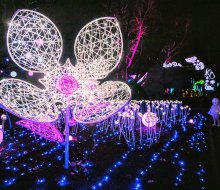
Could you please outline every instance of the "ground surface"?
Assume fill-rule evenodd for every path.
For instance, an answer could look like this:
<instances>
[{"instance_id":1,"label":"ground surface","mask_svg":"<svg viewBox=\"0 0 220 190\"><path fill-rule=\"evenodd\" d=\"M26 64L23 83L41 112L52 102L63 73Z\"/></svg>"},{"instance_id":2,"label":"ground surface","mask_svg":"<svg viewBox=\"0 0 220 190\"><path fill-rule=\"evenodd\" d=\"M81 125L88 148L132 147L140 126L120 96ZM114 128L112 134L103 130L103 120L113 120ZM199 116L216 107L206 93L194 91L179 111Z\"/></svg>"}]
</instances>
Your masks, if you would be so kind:
<instances>
[{"instance_id":1,"label":"ground surface","mask_svg":"<svg viewBox=\"0 0 220 190\"><path fill-rule=\"evenodd\" d=\"M210 118L205 115L208 105L200 109L203 115L192 113L191 119L194 117L195 124L179 125L168 127L164 127L158 143L154 143L151 147L141 147L134 149L129 149L123 139L119 140L117 134L100 132L97 128L81 126L77 143L71 143L70 150L70 158L71 166L69 170L63 169L64 159L64 147L62 144L52 143L33 135L30 131L18 126L14 126L13 129L6 131L4 142L0 146L0 189L84 189L126 190L129 189L182 189L190 190L203 189L218 189L219 163L220 158L218 145L220 145L220 129L211 127L210 122ZM197 107L193 112L197 112Z\"/></svg>"}]
</instances>

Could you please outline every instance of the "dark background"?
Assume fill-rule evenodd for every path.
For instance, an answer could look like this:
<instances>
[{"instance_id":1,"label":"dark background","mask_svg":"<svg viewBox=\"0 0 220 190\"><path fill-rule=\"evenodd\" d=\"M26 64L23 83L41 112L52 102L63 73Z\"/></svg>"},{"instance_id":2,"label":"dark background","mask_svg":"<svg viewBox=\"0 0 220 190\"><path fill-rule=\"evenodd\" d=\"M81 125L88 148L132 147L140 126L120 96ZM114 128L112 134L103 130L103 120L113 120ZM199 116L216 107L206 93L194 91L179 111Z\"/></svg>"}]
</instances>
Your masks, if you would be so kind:
<instances>
[{"instance_id":1,"label":"dark background","mask_svg":"<svg viewBox=\"0 0 220 190\"><path fill-rule=\"evenodd\" d=\"M148 67L153 64L162 63L163 59L160 59L161 49L165 43L173 35L178 33L181 28L176 28L172 27L172 21L176 18L184 18L188 17L190 21L190 28L183 46L175 57L175 60L183 62L186 57L196 56L215 72L217 76L217 80L220 73L220 60L219 56L220 48L220 37L219 4L220 4L218 0L155 0L155 11L156 15L152 28L150 25L148 35L142 39L142 55L135 59L137 67L139 67L143 70L147 70ZM115 0L106 1L104 0L61 0L63 1L55 0L0 0L0 16L1 20L0 27L0 52L1 62L4 62L3 58L8 56L5 42L6 42L7 23L8 23L13 14L17 9L26 8L38 11L50 18L57 26L61 32L64 43L64 50L61 60L62 64L69 57L74 64L75 58L73 51L73 46L74 40L78 32L85 24L94 19L103 16L111 16L106 9L107 3L116 3L120 1ZM146 61L145 56L158 57L152 62ZM132 0L124 1L120 2L132 3ZM139 70L136 67L135 70Z\"/></svg>"}]
</instances>

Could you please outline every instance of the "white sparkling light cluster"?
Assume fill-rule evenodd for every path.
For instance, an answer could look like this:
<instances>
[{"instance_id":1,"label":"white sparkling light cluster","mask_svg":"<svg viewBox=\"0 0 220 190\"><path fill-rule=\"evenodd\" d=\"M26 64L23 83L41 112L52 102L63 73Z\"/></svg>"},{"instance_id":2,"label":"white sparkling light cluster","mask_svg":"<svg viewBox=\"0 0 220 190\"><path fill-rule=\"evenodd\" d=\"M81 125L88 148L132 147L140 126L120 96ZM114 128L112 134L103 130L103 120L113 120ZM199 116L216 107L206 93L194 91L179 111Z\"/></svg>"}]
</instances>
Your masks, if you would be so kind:
<instances>
[{"instance_id":1,"label":"white sparkling light cluster","mask_svg":"<svg viewBox=\"0 0 220 190\"><path fill-rule=\"evenodd\" d=\"M68 105L67 99L69 99L74 119L78 122L87 123L93 123L101 121L109 117L120 109L130 100L131 94L130 88L125 83L117 81L107 81L102 84L97 80L107 76L118 64L121 58L123 48L122 35L117 19L112 17L105 17L97 19L84 26L77 36L75 41L74 50L77 61L75 68L68 59L65 64L61 66L59 62L63 47L62 38L60 33L54 23L45 16L35 11L25 10L18 10L13 16L8 29L7 40L8 50L14 62L20 67L30 72L39 72L44 73L44 77L39 81L44 85L44 89L41 89L24 81L16 79L5 79L0 82L0 103L12 112L20 117L33 121L42 122L50 122L56 120L61 110L63 111ZM67 87L72 86L69 84L76 84L73 91L68 91ZM60 84L64 86L56 86Z\"/></svg>"},{"instance_id":2,"label":"white sparkling light cluster","mask_svg":"<svg viewBox=\"0 0 220 190\"><path fill-rule=\"evenodd\" d=\"M215 80L215 75L213 71L211 69L207 68L204 73L205 83L205 90L212 91L214 90L216 81ZM191 57L184 59L189 63L193 63L193 66L194 64L196 70L204 70L205 68L205 67L204 63L199 60L196 56Z\"/></svg>"},{"instance_id":3,"label":"white sparkling light cluster","mask_svg":"<svg viewBox=\"0 0 220 190\"><path fill-rule=\"evenodd\" d=\"M207 68L205 71L204 78L205 76L205 89L211 91L213 91L215 86L215 75L213 71L211 69Z\"/></svg>"},{"instance_id":4,"label":"white sparkling light cluster","mask_svg":"<svg viewBox=\"0 0 220 190\"><path fill-rule=\"evenodd\" d=\"M196 56L192 56L194 57L190 57L185 59L187 61L185 62L192 63L194 64L192 65L194 65L196 70L203 70L205 67L204 63L199 60Z\"/></svg>"},{"instance_id":5,"label":"white sparkling light cluster","mask_svg":"<svg viewBox=\"0 0 220 190\"><path fill-rule=\"evenodd\" d=\"M164 68L177 67L182 67L182 64L178 63L174 61L169 63L164 62L163 65Z\"/></svg>"}]
</instances>

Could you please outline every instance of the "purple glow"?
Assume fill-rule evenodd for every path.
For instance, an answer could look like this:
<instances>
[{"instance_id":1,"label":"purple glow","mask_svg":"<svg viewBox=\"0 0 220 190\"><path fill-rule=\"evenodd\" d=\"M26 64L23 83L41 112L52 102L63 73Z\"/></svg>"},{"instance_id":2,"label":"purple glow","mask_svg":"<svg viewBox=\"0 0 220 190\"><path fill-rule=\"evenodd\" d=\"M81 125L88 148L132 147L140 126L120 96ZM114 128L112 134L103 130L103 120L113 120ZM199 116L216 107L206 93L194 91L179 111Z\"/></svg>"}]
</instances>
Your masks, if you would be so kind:
<instances>
[{"instance_id":1,"label":"purple glow","mask_svg":"<svg viewBox=\"0 0 220 190\"><path fill-rule=\"evenodd\" d=\"M3 130L1 124L0 126L0 145L2 143L3 139Z\"/></svg>"},{"instance_id":2,"label":"purple glow","mask_svg":"<svg viewBox=\"0 0 220 190\"><path fill-rule=\"evenodd\" d=\"M76 125L77 123L75 119L73 118L69 120L69 125L72 126Z\"/></svg>"},{"instance_id":3,"label":"purple glow","mask_svg":"<svg viewBox=\"0 0 220 190\"><path fill-rule=\"evenodd\" d=\"M57 129L54 124L50 123L39 123L26 120L21 120L16 122L17 125L24 127L41 136L42 137L47 139L51 141L58 142L64 142L64 139L62 135Z\"/></svg>"},{"instance_id":4,"label":"purple glow","mask_svg":"<svg viewBox=\"0 0 220 190\"><path fill-rule=\"evenodd\" d=\"M57 82L56 85L59 92L66 95L69 95L76 91L78 88L78 83L77 81L73 76L69 75L64 75L60 77Z\"/></svg>"}]
</instances>

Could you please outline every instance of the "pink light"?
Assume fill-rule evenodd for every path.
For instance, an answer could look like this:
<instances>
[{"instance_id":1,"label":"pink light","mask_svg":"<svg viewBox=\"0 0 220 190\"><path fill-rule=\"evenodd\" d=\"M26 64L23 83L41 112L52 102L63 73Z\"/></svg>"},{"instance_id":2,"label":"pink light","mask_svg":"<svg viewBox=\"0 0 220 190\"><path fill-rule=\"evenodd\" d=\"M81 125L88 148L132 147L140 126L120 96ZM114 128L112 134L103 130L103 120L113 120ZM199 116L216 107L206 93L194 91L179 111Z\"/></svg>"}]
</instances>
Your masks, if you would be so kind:
<instances>
[{"instance_id":1,"label":"pink light","mask_svg":"<svg viewBox=\"0 0 220 190\"><path fill-rule=\"evenodd\" d=\"M60 77L57 81L56 85L59 92L66 95L69 95L76 91L78 88L78 83L77 81L73 76L69 75L64 75Z\"/></svg>"},{"instance_id":2,"label":"pink light","mask_svg":"<svg viewBox=\"0 0 220 190\"><path fill-rule=\"evenodd\" d=\"M43 40L39 38L40 39L36 39L35 41L38 46L42 46L44 44Z\"/></svg>"},{"instance_id":3,"label":"pink light","mask_svg":"<svg viewBox=\"0 0 220 190\"><path fill-rule=\"evenodd\" d=\"M32 55L29 51L25 56L27 59L31 59Z\"/></svg>"},{"instance_id":4,"label":"pink light","mask_svg":"<svg viewBox=\"0 0 220 190\"><path fill-rule=\"evenodd\" d=\"M89 81L87 85L87 88L90 90L95 90L97 87L97 85L95 81Z\"/></svg>"},{"instance_id":5,"label":"pink light","mask_svg":"<svg viewBox=\"0 0 220 190\"><path fill-rule=\"evenodd\" d=\"M131 54L130 58L128 55L127 57L128 61L127 66L128 64L128 69L131 65L133 60L136 53L142 37L144 33L143 24L143 22L137 18L136 17L136 22L138 25L138 32L137 37L134 41L134 43L130 49L131 53Z\"/></svg>"},{"instance_id":6,"label":"pink light","mask_svg":"<svg viewBox=\"0 0 220 190\"><path fill-rule=\"evenodd\" d=\"M26 120L19 120L21 121L17 121L16 124L26 128L39 135L42 137L47 139L51 141L58 142L64 142L64 139L61 133L57 129L54 124L50 123L42 123L34 122Z\"/></svg>"},{"instance_id":7,"label":"pink light","mask_svg":"<svg viewBox=\"0 0 220 190\"><path fill-rule=\"evenodd\" d=\"M69 138L70 141L72 141L76 142L77 140L77 138L70 135Z\"/></svg>"},{"instance_id":8,"label":"pink light","mask_svg":"<svg viewBox=\"0 0 220 190\"><path fill-rule=\"evenodd\" d=\"M0 145L2 143L3 139L3 134L2 125L0 125Z\"/></svg>"},{"instance_id":9,"label":"pink light","mask_svg":"<svg viewBox=\"0 0 220 190\"><path fill-rule=\"evenodd\" d=\"M34 73L31 71L29 71L28 74L29 76L33 76Z\"/></svg>"},{"instance_id":10,"label":"pink light","mask_svg":"<svg viewBox=\"0 0 220 190\"><path fill-rule=\"evenodd\" d=\"M192 124L194 124L194 120L193 119L189 119L189 123Z\"/></svg>"},{"instance_id":11,"label":"pink light","mask_svg":"<svg viewBox=\"0 0 220 190\"><path fill-rule=\"evenodd\" d=\"M69 125L72 126L76 125L77 123L75 119L73 117L70 121L69 119Z\"/></svg>"},{"instance_id":12,"label":"pink light","mask_svg":"<svg viewBox=\"0 0 220 190\"><path fill-rule=\"evenodd\" d=\"M135 79L137 75L129 75L130 78Z\"/></svg>"},{"instance_id":13,"label":"pink light","mask_svg":"<svg viewBox=\"0 0 220 190\"><path fill-rule=\"evenodd\" d=\"M137 84L141 83L147 76L148 72L146 72L137 82Z\"/></svg>"}]
</instances>

